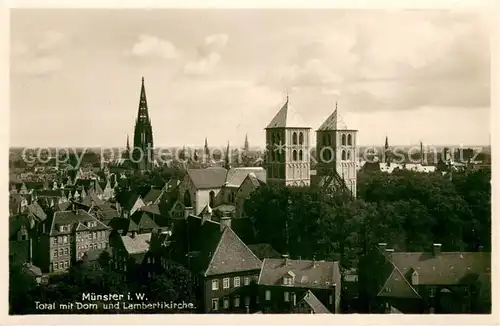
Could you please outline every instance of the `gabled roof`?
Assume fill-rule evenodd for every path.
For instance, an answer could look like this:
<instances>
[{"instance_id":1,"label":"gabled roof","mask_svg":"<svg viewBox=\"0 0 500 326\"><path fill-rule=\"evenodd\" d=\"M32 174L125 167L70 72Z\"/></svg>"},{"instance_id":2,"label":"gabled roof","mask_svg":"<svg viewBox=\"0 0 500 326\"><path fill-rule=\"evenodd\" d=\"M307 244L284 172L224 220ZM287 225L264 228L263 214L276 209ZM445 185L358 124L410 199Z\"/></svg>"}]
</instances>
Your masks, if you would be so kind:
<instances>
[{"instance_id":1,"label":"gabled roof","mask_svg":"<svg viewBox=\"0 0 500 326\"><path fill-rule=\"evenodd\" d=\"M408 281L398 268L395 266L381 289L378 294L378 296L383 297L393 297L413 299L420 299L421 297L412 285Z\"/></svg>"},{"instance_id":2,"label":"gabled roof","mask_svg":"<svg viewBox=\"0 0 500 326\"><path fill-rule=\"evenodd\" d=\"M147 212L156 215L161 215L161 214L160 210L159 205L155 204L148 204L150 205L143 206L139 208L140 211Z\"/></svg>"},{"instance_id":3,"label":"gabled roof","mask_svg":"<svg viewBox=\"0 0 500 326\"><path fill-rule=\"evenodd\" d=\"M42 222L46 220L47 219L47 215L42 208L37 202L33 202L32 204L28 206L28 215L32 215L34 217L40 222Z\"/></svg>"},{"instance_id":4,"label":"gabled roof","mask_svg":"<svg viewBox=\"0 0 500 326\"><path fill-rule=\"evenodd\" d=\"M460 284L469 282L482 274L491 272L491 254L484 252L444 252L434 255L430 252L395 252L391 254L390 259L397 268L407 277L410 277L406 274L413 268L419 274L419 284L426 284L445 285Z\"/></svg>"},{"instance_id":5,"label":"gabled roof","mask_svg":"<svg viewBox=\"0 0 500 326\"><path fill-rule=\"evenodd\" d=\"M55 212L49 234L51 236L62 234L70 234L74 228L75 230L79 223L85 223L91 221L96 222L96 226L92 227L88 227L89 230L97 231L98 230L106 230L109 228L96 218L85 211L80 209L73 211L59 211ZM71 226L70 230L60 232L56 225L69 225Z\"/></svg>"},{"instance_id":6,"label":"gabled roof","mask_svg":"<svg viewBox=\"0 0 500 326\"><path fill-rule=\"evenodd\" d=\"M158 189L152 188L146 195L143 199L144 203L152 203L159 199L162 194L163 194L163 190L162 189Z\"/></svg>"},{"instance_id":7,"label":"gabled roof","mask_svg":"<svg viewBox=\"0 0 500 326\"><path fill-rule=\"evenodd\" d=\"M133 214L130 218L132 220L136 223L139 229L158 229L159 227L149 215L148 213L144 212L138 210L138 211Z\"/></svg>"},{"instance_id":8,"label":"gabled roof","mask_svg":"<svg viewBox=\"0 0 500 326\"><path fill-rule=\"evenodd\" d=\"M126 233L134 231L138 231L139 229L136 223L132 220L127 218L115 217L109 222L108 226L114 230L120 230Z\"/></svg>"},{"instance_id":9,"label":"gabled roof","mask_svg":"<svg viewBox=\"0 0 500 326\"><path fill-rule=\"evenodd\" d=\"M294 281L294 286L308 288L331 288L338 277L340 272L338 262L328 261L295 260L275 259L264 259L261 272L258 283L264 285L275 285L282 284L282 277L290 271L296 274ZM284 261L288 261L287 265Z\"/></svg>"},{"instance_id":10,"label":"gabled roof","mask_svg":"<svg viewBox=\"0 0 500 326\"><path fill-rule=\"evenodd\" d=\"M306 123L304 123L300 116L290 107L288 97L285 103L268 125L265 129L278 128L309 128Z\"/></svg>"},{"instance_id":11,"label":"gabled roof","mask_svg":"<svg viewBox=\"0 0 500 326\"><path fill-rule=\"evenodd\" d=\"M247 176L251 175L256 178L258 177L261 180L266 180L266 170L261 167L245 167L241 168L233 168L229 170L227 174L225 186L232 187L240 187L243 182Z\"/></svg>"},{"instance_id":12,"label":"gabled roof","mask_svg":"<svg viewBox=\"0 0 500 326\"><path fill-rule=\"evenodd\" d=\"M313 313L318 314L327 314L331 313L315 295L309 290L308 290L300 301L299 301L297 305L301 304L302 302L309 306L313 312Z\"/></svg>"},{"instance_id":13,"label":"gabled roof","mask_svg":"<svg viewBox=\"0 0 500 326\"><path fill-rule=\"evenodd\" d=\"M197 189L209 189L220 188L224 185L226 180L227 170L223 168L211 168L207 169L188 169L187 173Z\"/></svg>"},{"instance_id":14,"label":"gabled roof","mask_svg":"<svg viewBox=\"0 0 500 326\"><path fill-rule=\"evenodd\" d=\"M241 240L231 228L225 226L219 241L211 260L205 272L205 276L213 275L217 275L256 269L260 269L262 262Z\"/></svg>"}]
</instances>

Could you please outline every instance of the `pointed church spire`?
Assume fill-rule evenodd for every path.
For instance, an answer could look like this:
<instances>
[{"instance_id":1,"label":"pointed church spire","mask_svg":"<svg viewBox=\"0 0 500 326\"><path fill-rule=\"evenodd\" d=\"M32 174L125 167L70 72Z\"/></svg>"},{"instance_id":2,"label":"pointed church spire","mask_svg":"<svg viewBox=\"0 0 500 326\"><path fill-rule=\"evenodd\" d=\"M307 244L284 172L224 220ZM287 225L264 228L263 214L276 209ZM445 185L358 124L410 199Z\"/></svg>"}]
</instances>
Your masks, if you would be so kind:
<instances>
[{"instance_id":1,"label":"pointed church spire","mask_svg":"<svg viewBox=\"0 0 500 326\"><path fill-rule=\"evenodd\" d=\"M248 135L246 134L245 136L244 149L246 151L250 150L249 149Z\"/></svg>"},{"instance_id":2,"label":"pointed church spire","mask_svg":"<svg viewBox=\"0 0 500 326\"><path fill-rule=\"evenodd\" d=\"M130 150L129 136L127 133L127 136L126 149L128 153Z\"/></svg>"},{"instance_id":3,"label":"pointed church spire","mask_svg":"<svg viewBox=\"0 0 500 326\"><path fill-rule=\"evenodd\" d=\"M149 118L147 102L145 87L144 81L144 77L142 77L141 86L140 96L140 100L138 112L138 121L140 121L149 122Z\"/></svg>"},{"instance_id":4,"label":"pointed church spire","mask_svg":"<svg viewBox=\"0 0 500 326\"><path fill-rule=\"evenodd\" d=\"M387 149L389 148L388 137L387 135L386 135L384 148Z\"/></svg>"},{"instance_id":5,"label":"pointed church spire","mask_svg":"<svg viewBox=\"0 0 500 326\"><path fill-rule=\"evenodd\" d=\"M224 169L225 167L228 171L231 167L231 162L230 164L231 159L230 146L229 141L228 141L226 153L224 165Z\"/></svg>"}]
</instances>

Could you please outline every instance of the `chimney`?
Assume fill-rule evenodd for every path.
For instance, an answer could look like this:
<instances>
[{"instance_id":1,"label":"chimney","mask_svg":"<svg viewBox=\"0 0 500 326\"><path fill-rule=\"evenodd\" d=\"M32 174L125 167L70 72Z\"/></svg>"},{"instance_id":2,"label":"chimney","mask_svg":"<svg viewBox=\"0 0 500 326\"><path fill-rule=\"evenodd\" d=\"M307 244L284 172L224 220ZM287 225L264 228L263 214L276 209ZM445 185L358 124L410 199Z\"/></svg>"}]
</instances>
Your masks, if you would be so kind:
<instances>
[{"instance_id":1,"label":"chimney","mask_svg":"<svg viewBox=\"0 0 500 326\"><path fill-rule=\"evenodd\" d=\"M286 266L290 264L290 262L289 255L287 254L283 254L282 257L284 260L284 266Z\"/></svg>"},{"instance_id":2,"label":"chimney","mask_svg":"<svg viewBox=\"0 0 500 326\"><path fill-rule=\"evenodd\" d=\"M387 247L387 243L378 243L379 252L382 254L385 254L385 251Z\"/></svg>"},{"instance_id":3,"label":"chimney","mask_svg":"<svg viewBox=\"0 0 500 326\"><path fill-rule=\"evenodd\" d=\"M136 235L136 231L132 231L131 234L130 238L131 237L133 239L134 239Z\"/></svg>"},{"instance_id":4,"label":"chimney","mask_svg":"<svg viewBox=\"0 0 500 326\"><path fill-rule=\"evenodd\" d=\"M441 251L441 247L442 245L438 243L434 243L433 246L433 255L436 256L440 255Z\"/></svg>"}]
</instances>

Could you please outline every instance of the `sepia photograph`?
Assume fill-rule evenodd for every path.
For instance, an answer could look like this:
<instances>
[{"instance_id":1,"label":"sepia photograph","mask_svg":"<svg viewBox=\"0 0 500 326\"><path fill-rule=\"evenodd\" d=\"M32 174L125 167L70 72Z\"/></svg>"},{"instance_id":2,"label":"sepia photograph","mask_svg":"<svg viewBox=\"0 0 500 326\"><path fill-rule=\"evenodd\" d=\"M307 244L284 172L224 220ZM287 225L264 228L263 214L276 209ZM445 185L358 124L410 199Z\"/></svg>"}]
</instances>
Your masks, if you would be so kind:
<instances>
[{"instance_id":1,"label":"sepia photograph","mask_svg":"<svg viewBox=\"0 0 500 326\"><path fill-rule=\"evenodd\" d=\"M137 8L133 9L45 8L14 8L10 10L9 141L9 251L8 315L214 314L492 314L492 271L490 21L484 11L476 9L211 9Z\"/></svg>"}]
</instances>

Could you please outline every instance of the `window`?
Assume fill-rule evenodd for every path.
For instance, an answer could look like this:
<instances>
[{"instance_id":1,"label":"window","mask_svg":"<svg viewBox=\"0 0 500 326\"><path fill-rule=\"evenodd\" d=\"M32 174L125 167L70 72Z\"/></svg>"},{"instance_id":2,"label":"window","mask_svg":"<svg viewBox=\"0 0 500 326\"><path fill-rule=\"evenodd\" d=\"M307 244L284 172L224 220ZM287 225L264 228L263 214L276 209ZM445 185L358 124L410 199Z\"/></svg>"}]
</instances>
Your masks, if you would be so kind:
<instances>
[{"instance_id":1,"label":"window","mask_svg":"<svg viewBox=\"0 0 500 326\"><path fill-rule=\"evenodd\" d=\"M229 307L229 300L226 296L223 300L223 305L224 309L228 309Z\"/></svg>"},{"instance_id":2,"label":"window","mask_svg":"<svg viewBox=\"0 0 500 326\"><path fill-rule=\"evenodd\" d=\"M57 237L54 237L53 240L53 244L56 245L58 244L58 240Z\"/></svg>"},{"instance_id":3,"label":"window","mask_svg":"<svg viewBox=\"0 0 500 326\"><path fill-rule=\"evenodd\" d=\"M436 293L436 288L434 287L430 287L429 290L429 296L431 297L435 297Z\"/></svg>"},{"instance_id":4,"label":"window","mask_svg":"<svg viewBox=\"0 0 500 326\"><path fill-rule=\"evenodd\" d=\"M297 151L295 150L293 151L293 155L292 159L293 161L297 161Z\"/></svg>"},{"instance_id":5,"label":"window","mask_svg":"<svg viewBox=\"0 0 500 326\"><path fill-rule=\"evenodd\" d=\"M226 289L230 288L230 279L228 278L224 278L223 281L223 288Z\"/></svg>"},{"instance_id":6,"label":"window","mask_svg":"<svg viewBox=\"0 0 500 326\"><path fill-rule=\"evenodd\" d=\"M64 264L64 268L67 268L69 266L69 262L67 261L65 261Z\"/></svg>"},{"instance_id":7,"label":"window","mask_svg":"<svg viewBox=\"0 0 500 326\"><path fill-rule=\"evenodd\" d=\"M300 132L299 135L299 144L302 145L303 145L304 141L304 136L302 132Z\"/></svg>"},{"instance_id":8,"label":"window","mask_svg":"<svg viewBox=\"0 0 500 326\"><path fill-rule=\"evenodd\" d=\"M55 262L53 266L54 271L55 270L59 269L59 263L57 262Z\"/></svg>"},{"instance_id":9,"label":"window","mask_svg":"<svg viewBox=\"0 0 500 326\"><path fill-rule=\"evenodd\" d=\"M271 300L271 294L270 290L266 290L265 293L265 298L267 301Z\"/></svg>"},{"instance_id":10,"label":"window","mask_svg":"<svg viewBox=\"0 0 500 326\"><path fill-rule=\"evenodd\" d=\"M239 287L240 285L240 277L234 277L234 287Z\"/></svg>"},{"instance_id":11,"label":"window","mask_svg":"<svg viewBox=\"0 0 500 326\"><path fill-rule=\"evenodd\" d=\"M303 159L303 151L301 150L299 150L299 160L302 161Z\"/></svg>"},{"instance_id":12,"label":"window","mask_svg":"<svg viewBox=\"0 0 500 326\"><path fill-rule=\"evenodd\" d=\"M217 298L213 299L212 300L212 309L213 311L217 311L219 307L219 302Z\"/></svg>"},{"instance_id":13,"label":"window","mask_svg":"<svg viewBox=\"0 0 500 326\"><path fill-rule=\"evenodd\" d=\"M347 143L348 145L352 145L352 136L350 133L347 138Z\"/></svg>"},{"instance_id":14,"label":"window","mask_svg":"<svg viewBox=\"0 0 500 326\"><path fill-rule=\"evenodd\" d=\"M247 308L250 304L250 298L251 297L247 296L245 298L245 305Z\"/></svg>"},{"instance_id":15,"label":"window","mask_svg":"<svg viewBox=\"0 0 500 326\"><path fill-rule=\"evenodd\" d=\"M346 136L344 133L341 137L341 143L342 145L346 145Z\"/></svg>"},{"instance_id":16,"label":"window","mask_svg":"<svg viewBox=\"0 0 500 326\"><path fill-rule=\"evenodd\" d=\"M296 303L296 294L294 293L291 294L292 298L292 303L295 307Z\"/></svg>"},{"instance_id":17,"label":"window","mask_svg":"<svg viewBox=\"0 0 500 326\"><path fill-rule=\"evenodd\" d=\"M289 296L289 292L284 292L284 300L285 302L289 302L290 300Z\"/></svg>"},{"instance_id":18,"label":"window","mask_svg":"<svg viewBox=\"0 0 500 326\"><path fill-rule=\"evenodd\" d=\"M57 248L55 251L54 249L53 256L54 257L58 257L58 253Z\"/></svg>"},{"instance_id":19,"label":"window","mask_svg":"<svg viewBox=\"0 0 500 326\"><path fill-rule=\"evenodd\" d=\"M291 277L284 277L283 280L283 284L286 285L293 285L293 278Z\"/></svg>"},{"instance_id":20,"label":"window","mask_svg":"<svg viewBox=\"0 0 500 326\"><path fill-rule=\"evenodd\" d=\"M239 296L235 296L234 299L234 307L236 307L236 308L240 306L240 298Z\"/></svg>"},{"instance_id":21,"label":"window","mask_svg":"<svg viewBox=\"0 0 500 326\"><path fill-rule=\"evenodd\" d=\"M297 133L295 132L293 132L292 139L293 145L297 145Z\"/></svg>"},{"instance_id":22,"label":"window","mask_svg":"<svg viewBox=\"0 0 500 326\"><path fill-rule=\"evenodd\" d=\"M68 243L68 237L67 236L63 236L63 242L64 244Z\"/></svg>"},{"instance_id":23,"label":"window","mask_svg":"<svg viewBox=\"0 0 500 326\"><path fill-rule=\"evenodd\" d=\"M69 248L65 248L64 250L64 254L67 255L69 255Z\"/></svg>"},{"instance_id":24,"label":"window","mask_svg":"<svg viewBox=\"0 0 500 326\"><path fill-rule=\"evenodd\" d=\"M212 290L218 290L219 288L219 280L212 280Z\"/></svg>"},{"instance_id":25,"label":"window","mask_svg":"<svg viewBox=\"0 0 500 326\"><path fill-rule=\"evenodd\" d=\"M250 281L250 278L247 276L245 276L244 279L244 285L249 285Z\"/></svg>"},{"instance_id":26,"label":"window","mask_svg":"<svg viewBox=\"0 0 500 326\"><path fill-rule=\"evenodd\" d=\"M333 296L331 293L329 296L329 304L332 305L333 303Z\"/></svg>"},{"instance_id":27,"label":"window","mask_svg":"<svg viewBox=\"0 0 500 326\"><path fill-rule=\"evenodd\" d=\"M209 205L210 207L214 207L215 201L215 193L214 191L210 191L209 196Z\"/></svg>"},{"instance_id":28,"label":"window","mask_svg":"<svg viewBox=\"0 0 500 326\"><path fill-rule=\"evenodd\" d=\"M63 256L63 249L61 249L63 248L59 249L59 256Z\"/></svg>"},{"instance_id":29,"label":"window","mask_svg":"<svg viewBox=\"0 0 500 326\"><path fill-rule=\"evenodd\" d=\"M347 151L343 150L341 155L343 156L341 156L343 161L346 160L346 152Z\"/></svg>"}]
</instances>

